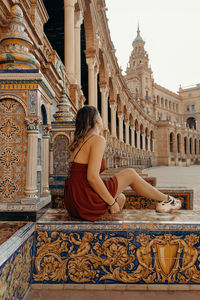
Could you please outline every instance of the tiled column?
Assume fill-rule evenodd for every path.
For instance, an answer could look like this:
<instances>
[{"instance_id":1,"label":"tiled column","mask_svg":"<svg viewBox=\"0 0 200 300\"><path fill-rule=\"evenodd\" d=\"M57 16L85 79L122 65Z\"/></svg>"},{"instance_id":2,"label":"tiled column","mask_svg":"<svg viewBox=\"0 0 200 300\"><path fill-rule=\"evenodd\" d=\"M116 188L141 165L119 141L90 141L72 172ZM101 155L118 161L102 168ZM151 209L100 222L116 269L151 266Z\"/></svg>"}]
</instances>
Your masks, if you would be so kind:
<instances>
[{"instance_id":1,"label":"tiled column","mask_svg":"<svg viewBox=\"0 0 200 300\"><path fill-rule=\"evenodd\" d=\"M123 114L122 113L118 113L119 125L119 140L122 141L123 141Z\"/></svg>"},{"instance_id":2,"label":"tiled column","mask_svg":"<svg viewBox=\"0 0 200 300\"><path fill-rule=\"evenodd\" d=\"M110 104L111 112L111 133L112 137L116 137L116 104L114 103L115 104Z\"/></svg>"},{"instance_id":3,"label":"tiled column","mask_svg":"<svg viewBox=\"0 0 200 300\"><path fill-rule=\"evenodd\" d=\"M75 37L74 30L74 10L75 0L64 0L64 34L65 54L65 63L66 71L67 75L71 78L74 78L75 55L74 42Z\"/></svg>"},{"instance_id":4,"label":"tiled column","mask_svg":"<svg viewBox=\"0 0 200 300\"><path fill-rule=\"evenodd\" d=\"M129 145L130 144L129 137L129 120L125 120L125 134L126 132L125 136L126 144Z\"/></svg>"},{"instance_id":5,"label":"tiled column","mask_svg":"<svg viewBox=\"0 0 200 300\"><path fill-rule=\"evenodd\" d=\"M25 195L25 196L26 200L28 198L27 202L29 203L35 203L38 197L37 196L37 191L38 193L37 186L37 161L38 141L38 133L39 133L38 129L39 119L33 119L29 118L31 119L26 119L27 128L28 136L28 151L27 155L26 174ZM25 199L21 201L23 202L22 203L26 202Z\"/></svg>"},{"instance_id":6,"label":"tiled column","mask_svg":"<svg viewBox=\"0 0 200 300\"><path fill-rule=\"evenodd\" d=\"M77 84L80 84L81 82L81 51L80 34L80 27L82 23L83 17L80 11L76 11L75 14L75 77L77 81Z\"/></svg>"},{"instance_id":7,"label":"tiled column","mask_svg":"<svg viewBox=\"0 0 200 300\"><path fill-rule=\"evenodd\" d=\"M108 91L109 93L107 86L108 85L101 84L100 88L101 96L101 112L104 128L105 129L109 128L108 127L108 102L107 104L108 100Z\"/></svg>"},{"instance_id":8,"label":"tiled column","mask_svg":"<svg viewBox=\"0 0 200 300\"><path fill-rule=\"evenodd\" d=\"M42 196L48 196L49 194L49 131L50 127L47 125L43 125L43 129L42 146L42 184Z\"/></svg>"}]
</instances>

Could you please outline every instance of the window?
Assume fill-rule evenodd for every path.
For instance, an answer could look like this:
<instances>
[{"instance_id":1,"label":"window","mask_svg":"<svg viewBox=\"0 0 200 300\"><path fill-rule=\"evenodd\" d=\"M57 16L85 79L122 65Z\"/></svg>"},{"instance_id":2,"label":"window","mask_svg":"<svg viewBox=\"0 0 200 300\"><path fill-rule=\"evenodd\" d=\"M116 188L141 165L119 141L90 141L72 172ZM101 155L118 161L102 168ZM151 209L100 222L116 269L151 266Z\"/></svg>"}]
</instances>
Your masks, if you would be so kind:
<instances>
[{"instance_id":1,"label":"window","mask_svg":"<svg viewBox=\"0 0 200 300\"><path fill-rule=\"evenodd\" d=\"M190 109L189 105L186 105L186 111L190 111Z\"/></svg>"},{"instance_id":2,"label":"window","mask_svg":"<svg viewBox=\"0 0 200 300\"><path fill-rule=\"evenodd\" d=\"M195 110L195 105L192 105L191 108L194 113Z\"/></svg>"}]
</instances>

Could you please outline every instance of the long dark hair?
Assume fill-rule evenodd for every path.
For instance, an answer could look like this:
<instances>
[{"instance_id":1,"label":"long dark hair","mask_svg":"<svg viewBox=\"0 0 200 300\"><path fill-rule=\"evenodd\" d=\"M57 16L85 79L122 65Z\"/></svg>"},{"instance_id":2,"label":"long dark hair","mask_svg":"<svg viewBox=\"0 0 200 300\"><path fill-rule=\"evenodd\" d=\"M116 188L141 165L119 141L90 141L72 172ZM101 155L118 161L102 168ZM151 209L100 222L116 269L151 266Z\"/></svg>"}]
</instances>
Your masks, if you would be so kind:
<instances>
[{"instance_id":1,"label":"long dark hair","mask_svg":"<svg viewBox=\"0 0 200 300\"><path fill-rule=\"evenodd\" d=\"M74 138L70 145L69 144L69 149L71 152L75 150L77 147L83 140L89 132L92 128L93 129L97 121L99 114L98 110L93 106L86 105L80 109L79 110L77 113L75 124L75 129Z\"/></svg>"}]
</instances>

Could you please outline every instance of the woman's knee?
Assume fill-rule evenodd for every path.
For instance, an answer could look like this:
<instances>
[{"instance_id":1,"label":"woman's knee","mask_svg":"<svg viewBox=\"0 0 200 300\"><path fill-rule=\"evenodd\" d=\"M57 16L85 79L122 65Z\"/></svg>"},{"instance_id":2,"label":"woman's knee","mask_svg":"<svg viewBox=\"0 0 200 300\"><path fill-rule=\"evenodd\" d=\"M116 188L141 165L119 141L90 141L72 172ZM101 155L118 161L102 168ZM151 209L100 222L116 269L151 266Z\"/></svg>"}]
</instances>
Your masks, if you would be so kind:
<instances>
[{"instance_id":1,"label":"woman's knee","mask_svg":"<svg viewBox=\"0 0 200 300\"><path fill-rule=\"evenodd\" d=\"M127 168L126 171L128 176L136 176L137 174L137 172L132 168Z\"/></svg>"}]
</instances>

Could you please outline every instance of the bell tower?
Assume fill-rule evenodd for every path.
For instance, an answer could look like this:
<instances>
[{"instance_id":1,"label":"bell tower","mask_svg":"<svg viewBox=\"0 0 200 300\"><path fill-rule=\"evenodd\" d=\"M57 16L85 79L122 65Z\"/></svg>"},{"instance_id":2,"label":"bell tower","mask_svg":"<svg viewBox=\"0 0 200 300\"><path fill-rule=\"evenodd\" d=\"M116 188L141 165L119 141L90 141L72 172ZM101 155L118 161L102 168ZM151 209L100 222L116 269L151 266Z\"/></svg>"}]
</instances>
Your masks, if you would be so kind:
<instances>
[{"instance_id":1,"label":"bell tower","mask_svg":"<svg viewBox=\"0 0 200 300\"><path fill-rule=\"evenodd\" d=\"M133 48L132 52L130 56L128 65L127 66L125 78L127 84L132 93L136 98L139 103L145 107L146 107L145 103L147 102L145 101L152 102L152 73L151 69L149 65L149 58L147 53L144 47L145 43L143 39L140 34L140 29L138 23L137 35L132 44ZM147 111L148 113L149 109L149 107Z\"/></svg>"}]
</instances>

